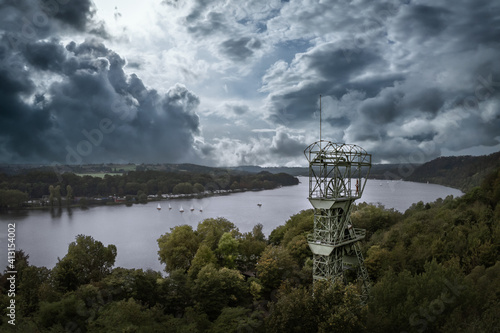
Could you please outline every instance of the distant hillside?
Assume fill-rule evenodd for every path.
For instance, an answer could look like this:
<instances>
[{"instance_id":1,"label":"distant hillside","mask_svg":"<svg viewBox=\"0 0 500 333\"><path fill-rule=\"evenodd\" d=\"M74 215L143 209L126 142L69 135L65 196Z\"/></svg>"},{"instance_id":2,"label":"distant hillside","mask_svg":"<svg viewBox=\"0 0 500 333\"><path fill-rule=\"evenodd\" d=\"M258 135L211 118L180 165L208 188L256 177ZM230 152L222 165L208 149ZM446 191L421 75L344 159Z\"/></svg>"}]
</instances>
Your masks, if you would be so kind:
<instances>
[{"instance_id":1,"label":"distant hillside","mask_svg":"<svg viewBox=\"0 0 500 333\"><path fill-rule=\"evenodd\" d=\"M250 166L241 166L229 168L229 169L237 171L253 173L259 173L263 171L269 172L273 174L281 173L285 173L289 174L293 176L308 176L308 172L309 172L307 167L266 167L254 166L248 165Z\"/></svg>"},{"instance_id":2,"label":"distant hillside","mask_svg":"<svg viewBox=\"0 0 500 333\"><path fill-rule=\"evenodd\" d=\"M491 155L479 156L464 156L442 157L433 160L423 164L373 164L368 178L373 179L401 179L409 181L434 183L459 189L466 192L474 187L479 186L486 176L498 168L500 168L500 151ZM253 173L265 171L272 173L279 173L283 172L295 176L308 176L308 168L304 167L286 168L288 167L265 168L254 166L239 166L231 169Z\"/></svg>"},{"instance_id":3,"label":"distant hillside","mask_svg":"<svg viewBox=\"0 0 500 333\"><path fill-rule=\"evenodd\" d=\"M368 179L401 179L409 181L435 183L459 189L465 192L476 186L480 185L485 176L500 167L500 152L484 156L464 156L442 157L423 164L373 164ZM273 174L286 173L293 176L309 176L308 167L263 167L250 165L234 167L212 167L187 163L179 164L113 164L94 164L50 167L38 165L0 165L0 172L9 175L24 173L30 170L47 171L55 171L59 173L72 172L78 174L92 174L96 173L121 174L131 171L158 171L218 175L229 173L233 175L256 174L263 172L268 172Z\"/></svg>"},{"instance_id":4,"label":"distant hillside","mask_svg":"<svg viewBox=\"0 0 500 333\"><path fill-rule=\"evenodd\" d=\"M441 157L420 165L408 176L403 178L410 181L435 183L460 189L465 192L474 187L479 186L486 176L495 170L500 167L500 152L483 156L463 156Z\"/></svg>"}]
</instances>

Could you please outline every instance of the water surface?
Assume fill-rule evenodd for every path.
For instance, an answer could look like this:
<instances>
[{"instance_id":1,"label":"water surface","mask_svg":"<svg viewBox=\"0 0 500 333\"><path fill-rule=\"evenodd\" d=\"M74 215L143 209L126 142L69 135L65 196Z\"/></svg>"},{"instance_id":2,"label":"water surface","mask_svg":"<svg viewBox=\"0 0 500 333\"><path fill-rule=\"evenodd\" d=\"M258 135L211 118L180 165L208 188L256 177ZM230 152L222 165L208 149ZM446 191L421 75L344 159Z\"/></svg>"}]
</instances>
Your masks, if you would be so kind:
<instances>
[{"instance_id":1,"label":"water surface","mask_svg":"<svg viewBox=\"0 0 500 333\"><path fill-rule=\"evenodd\" d=\"M262 222L266 236L277 226L284 224L289 217L311 206L307 199L308 191L308 178L298 177L302 181L299 185L264 191L252 191L198 199L187 199L165 200L161 202L162 209L157 211L157 202L127 206L99 206L88 209L56 209L52 211L28 211L12 214L0 214L0 262L2 269L7 265L7 224L14 222L16 226L16 248L24 250L30 257L30 264L51 268L67 253L68 245L79 234L89 235L106 245L113 244L117 247L116 267L151 269L160 271L165 269L158 259L158 250L157 239L176 225L189 224L195 229L201 220L212 217L225 217L236 225L241 232L251 231L252 227ZM368 180L364 193L359 202L377 203L403 212L414 203L420 201L431 202L449 195L460 196L462 191L438 185L398 181L386 181ZM179 212L181 205L185 212ZM169 203L173 209L168 209Z\"/></svg>"}]
</instances>

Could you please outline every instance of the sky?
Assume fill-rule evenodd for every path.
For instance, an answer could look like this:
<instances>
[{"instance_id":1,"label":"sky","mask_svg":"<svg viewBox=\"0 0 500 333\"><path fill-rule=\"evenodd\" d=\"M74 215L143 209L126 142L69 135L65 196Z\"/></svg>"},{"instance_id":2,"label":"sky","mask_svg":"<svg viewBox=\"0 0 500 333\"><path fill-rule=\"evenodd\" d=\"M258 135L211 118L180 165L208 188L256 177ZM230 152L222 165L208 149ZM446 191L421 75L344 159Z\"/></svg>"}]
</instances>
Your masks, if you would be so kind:
<instances>
[{"instance_id":1,"label":"sky","mask_svg":"<svg viewBox=\"0 0 500 333\"><path fill-rule=\"evenodd\" d=\"M373 1L254 0L247 2L208 0L0 0L0 163L86 164L93 163L191 163L213 166L259 165L264 166L305 166L304 148L321 138L326 141L359 145L371 154L373 163L422 163L441 156L489 154L500 150L500 2L483 0Z\"/></svg>"}]
</instances>

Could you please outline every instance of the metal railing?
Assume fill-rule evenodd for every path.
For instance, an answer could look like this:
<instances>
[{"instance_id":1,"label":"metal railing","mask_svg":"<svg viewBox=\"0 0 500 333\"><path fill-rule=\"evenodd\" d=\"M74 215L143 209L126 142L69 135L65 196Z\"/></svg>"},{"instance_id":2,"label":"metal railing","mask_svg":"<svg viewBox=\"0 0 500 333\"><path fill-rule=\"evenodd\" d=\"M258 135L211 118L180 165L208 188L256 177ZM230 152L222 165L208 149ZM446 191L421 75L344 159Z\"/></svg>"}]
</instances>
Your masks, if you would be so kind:
<instances>
[{"instance_id":1,"label":"metal railing","mask_svg":"<svg viewBox=\"0 0 500 333\"><path fill-rule=\"evenodd\" d=\"M325 245L333 247L337 247L351 243L359 241L365 238L366 234L366 230L364 229L357 228L353 228L354 234L354 238L349 232L349 234L339 240L334 241L330 241L319 238L318 239L314 233L310 234L309 234L307 238L308 242L313 243L320 245Z\"/></svg>"}]
</instances>

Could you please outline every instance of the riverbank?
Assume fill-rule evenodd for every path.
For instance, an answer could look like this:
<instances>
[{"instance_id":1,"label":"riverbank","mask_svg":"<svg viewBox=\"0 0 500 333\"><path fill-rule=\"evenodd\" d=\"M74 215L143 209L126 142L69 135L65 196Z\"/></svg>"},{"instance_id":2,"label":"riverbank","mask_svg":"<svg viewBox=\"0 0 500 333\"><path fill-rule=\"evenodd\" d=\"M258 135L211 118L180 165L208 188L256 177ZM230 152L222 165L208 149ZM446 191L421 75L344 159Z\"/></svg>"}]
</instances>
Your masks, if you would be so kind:
<instances>
[{"instance_id":1,"label":"riverbank","mask_svg":"<svg viewBox=\"0 0 500 333\"><path fill-rule=\"evenodd\" d=\"M129 206L140 204L146 204L149 202L159 202L183 199L201 199L216 196L221 196L239 193L250 192L255 192L278 189L284 186L279 185L273 188L264 188L225 190L206 191L202 193L182 194L162 194L161 197L155 196L147 196L146 200L140 200L135 196L118 197L114 196L107 197L89 198L83 197L75 198L75 202L68 205L66 200L62 200L62 205L51 205L47 202L43 205L25 206L15 211L30 210L38 210L38 211L68 208L87 208L103 206L118 206L122 205ZM43 199L36 199L37 201L42 202ZM3 210L5 213L11 210ZM284 185L287 186L296 186L294 185Z\"/></svg>"}]
</instances>

